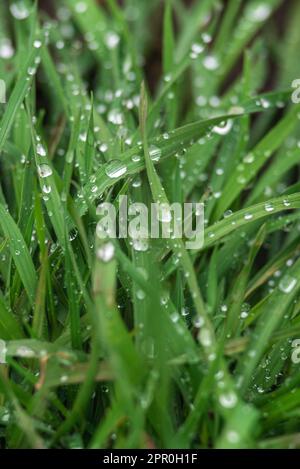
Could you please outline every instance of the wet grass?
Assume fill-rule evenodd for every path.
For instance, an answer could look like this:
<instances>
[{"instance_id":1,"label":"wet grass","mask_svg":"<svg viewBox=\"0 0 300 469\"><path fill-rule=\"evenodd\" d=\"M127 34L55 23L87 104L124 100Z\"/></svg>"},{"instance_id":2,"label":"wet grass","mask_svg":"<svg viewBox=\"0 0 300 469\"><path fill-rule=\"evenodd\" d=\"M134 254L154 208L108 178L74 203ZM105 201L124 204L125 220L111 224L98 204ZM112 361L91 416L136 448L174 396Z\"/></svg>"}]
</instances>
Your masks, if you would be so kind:
<instances>
[{"instance_id":1,"label":"wet grass","mask_svg":"<svg viewBox=\"0 0 300 469\"><path fill-rule=\"evenodd\" d=\"M274 0L228 1L223 9L221 1L194 1L189 8L183 1L127 0L121 8L116 0L97 3L93 0L57 0L52 4L55 19L29 1L11 1L9 6L0 5L0 78L6 82L7 104L0 104L0 329L1 349L0 382L0 440L2 448L291 448L300 446L298 338L300 334L299 183L299 105L291 102L291 82L299 77L299 31L300 9L298 2ZM185 239L104 240L96 234L100 203L118 203L125 194L132 203L204 202L205 224L204 245L195 250L186 249ZM161 49L161 57L154 57L163 70L157 80L151 70L154 50ZM152 31L152 22L162 14L161 37ZM278 18L283 18L279 32Z\"/></svg>"}]
</instances>

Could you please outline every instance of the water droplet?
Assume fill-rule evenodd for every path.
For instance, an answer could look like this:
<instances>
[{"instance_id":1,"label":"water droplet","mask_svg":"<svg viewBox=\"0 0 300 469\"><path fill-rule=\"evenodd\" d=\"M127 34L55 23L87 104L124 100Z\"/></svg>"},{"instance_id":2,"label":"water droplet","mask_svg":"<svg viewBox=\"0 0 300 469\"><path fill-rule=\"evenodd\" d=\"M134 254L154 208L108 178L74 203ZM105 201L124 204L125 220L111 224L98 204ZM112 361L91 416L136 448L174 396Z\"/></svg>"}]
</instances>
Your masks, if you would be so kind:
<instances>
[{"instance_id":1,"label":"water droplet","mask_svg":"<svg viewBox=\"0 0 300 469\"><path fill-rule=\"evenodd\" d=\"M164 223L168 223L172 221L172 213L169 205L165 203L161 203L163 204L158 204L157 209L158 207L157 215L157 219L162 222Z\"/></svg>"},{"instance_id":2,"label":"water droplet","mask_svg":"<svg viewBox=\"0 0 300 469\"><path fill-rule=\"evenodd\" d=\"M106 167L105 172L107 176L114 179L122 176L127 172L127 168L125 164L124 164L119 160L111 160Z\"/></svg>"},{"instance_id":3,"label":"water droplet","mask_svg":"<svg viewBox=\"0 0 300 469\"><path fill-rule=\"evenodd\" d=\"M219 61L216 56L212 55L207 55L203 60L203 64L206 69L212 71L218 69L219 65Z\"/></svg>"},{"instance_id":4,"label":"water droplet","mask_svg":"<svg viewBox=\"0 0 300 469\"><path fill-rule=\"evenodd\" d=\"M151 160L156 162L160 160L161 154L161 149L158 147L154 145L151 145L149 149L149 153Z\"/></svg>"},{"instance_id":5,"label":"water droplet","mask_svg":"<svg viewBox=\"0 0 300 469\"><path fill-rule=\"evenodd\" d=\"M23 20L29 17L30 12L24 2L19 1L12 4L11 3L10 10L10 11L13 17L18 20Z\"/></svg>"},{"instance_id":6,"label":"water droplet","mask_svg":"<svg viewBox=\"0 0 300 469\"><path fill-rule=\"evenodd\" d=\"M244 175L240 175L239 177L238 175L237 181L239 184L244 185L247 181L246 177Z\"/></svg>"},{"instance_id":7,"label":"water droplet","mask_svg":"<svg viewBox=\"0 0 300 469\"><path fill-rule=\"evenodd\" d=\"M250 20L257 22L262 22L266 20L270 15L272 10L271 9L270 5L266 3L262 3L250 8L248 14Z\"/></svg>"},{"instance_id":8,"label":"water droplet","mask_svg":"<svg viewBox=\"0 0 300 469\"><path fill-rule=\"evenodd\" d=\"M193 323L194 327L198 329L204 325L204 319L200 316L196 316L196 317L193 321Z\"/></svg>"},{"instance_id":9,"label":"water droplet","mask_svg":"<svg viewBox=\"0 0 300 469\"><path fill-rule=\"evenodd\" d=\"M29 67L27 70L28 75L33 76L35 75L36 71L37 70L33 67Z\"/></svg>"},{"instance_id":10,"label":"water droplet","mask_svg":"<svg viewBox=\"0 0 300 469\"><path fill-rule=\"evenodd\" d=\"M227 135L230 131L232 128L233 123L232 120L227 120L229 121L225 122L218 126L214 126L212 130L213 130L214 133L221 135Z\"/></svg>"},{"instance_id":11,"label":"water droplet","mask_svg":"<svg viewBox=\"0 0 300 469\"><path fill-rule=\"evenodd\" d=\"M240 315L241 319L246 319L248 317L250 310L250 305L246 303L245 302L242 306Z\"/></svg>"},{"instance_id":12,"label":"water droplet","mask_svg":"<svg viewBox=\"0 0 300 469\"><path fill-rule=\"evenodd\" d=\"M214 191L213 196L215 199L219 199L221 197L222 193L221 191L217 191L219 192L215 192Z\"/></svg>"},{"instance_id":13,"label":"water droplet","mask_svg":"<svg viewBox=\"0 0 300 469\"><path fill-rule=\"evenodd\" d=\"M147 238L136 238L132 239L132 246L134 250L140 252L144 252L148 250L149 248L149 242Z\"/></svg>"},{"instance_id":14,"label":"water droplet","mask_svg":"<svg viewBox=\"0 0 300 469\"><path fill-rule=\"evenodd\" d=\"M106 44L109 49L113 49L117 47L120 41L120 39L119 35L114 32L111 31L107 33L105 39Z\"/></svg>"},{"instance_id":15,"label":"water droplet","mask_svg":"<svg viewBox=\"0 0 300 469\"><path fill-rule=\"evenodd\" d=\"M222 379L224 376L224 371L220 370L215 374L215 378L217 382L218 381L222 380Z\"/></svg>"},{"instance_id":16,"label":"water droplet","mask_svg":"<svg viewBox=\"0 0 300 469\"><path fill-rule=\"evenodd\" d=\"M108 149L108 145L104 143L102 143L99 148L102 153L105 153Z\"/></svg>"},{"instance_id":17,"label":"water droplet","mask_svg":"<svg viewBox=\"0 0 300 469\"><path fill-rule=\"evenodd\" d=\"M205 347L208 347L212 345L212 339L211 334L209 330L209 329L204 328L200 330L199 336L199 340L201 344Z\"/></svg>"},{"instance_id":18,"label":"water droplet","mask_svg":"<svg viewBox=\"0 0 300 469\"><path fill-rule=\"evenodd\" d=\"M207 98L204 96L200 95L196 97L196 102L197 106L205 106L207 103Z\"/></svg>"},{"instance_id":19,"label":"water droplet","mask_svg":"<svg viewBox=\"0 0 300 469\"><path fill-rule=\"evenodd\" d=\"M79 136L79 139L80 141L85 143L87 139L87 134L85 131L83 134L82 132Z\"/></svg>"},{"instance_id":20,"label":"water droplet","mask_svg":"<svg viewBox=\"0 0 300 469\"><path fill-rule=\"evenodd\" d=\"M43 164L38 166L38 171L39 175L41 178L45 178L51 176L52 174L52 170L50 166L46 164Z\"/></svg>"},{"instance_id":21,"label":"water droplet","mask_svg":"<svg viewBox=\"0 0 300 469\"><path fill-rule=\"evenodd\" d=\"M42 157L46 156L46 150L42 144L40 143L38 143L37 146L36 151L37 149L37 154L40 156L44 156Z\"/></svg>"},{"instance_id":22,"label":"water droplet","mask_svg":"<svg viewBox=\"0 0 300 469\"><path fill-rule=\"evenodd\" d=\"M290 293L295 287L297 283L297 279L289 275L285 275L281 280L279 284L279 289L284 293Z\"/></svg>"},{"instance_id":23,"label":"water droplet","mask_svg":"<svg viewBox=\"0 0 300 469\"><path fill-rule=\"evenodd\" d=\"M222 406L222 407L229 408L234 408L238 401L237 395L232 391L220 395L219 400L219 401Z\"/></svg>"},{"instance_id":24,"label":"water droplet","mask_svg":"<svg viewBox=\"0 0 300 469\"><path fill-rule=\"evenodd\" d=\"M211 34L205 32L201 34L201 37L203 41L205 44L209 44L212 40L213 39L211 35Z\"/></svg>"},{"instance_id":25,"label":"water droplet","mask_svg":"<svg viewBox=\"0 0 300 469\"><path fill-rule=\"evenodd\" d=\"M171 81L172 77L172 75L170 74L168 74L164 76L164 81L167 83Z\"/></svg>"},{"instance_id":26,"label":"water droplet","mask_svg":"<svg viewBox=\"0 0 300 469\"><path fill-rule=\"evenodd\" d=\"M77 2L75 6L75 11L78 13L84 13L86 12L88 7L86 3L83 1L79 1L81 2Z\"/></svg>"},{"instance_id":27,"label":"water droplet","mask_svg":"<svg viewBox=\"0 0 300 469\"><path fill-rule=\"evenodd\" d=\"M228 218L229 217L233 214L232 210L226 210L228 211L224 212L224 218Z\"/></svg>"},{"instance_id":28,"label":"water droplet","mask_svg":"<svg viewBox=\"0 0 300 469\"><path fill-rule=\"evenodd\" d=\"M17 348L16 352L18 356L26 358L31 358L35 356L35 354L33 350L26 346L21 346Z\"/></svg>"},{"instance_id":29,"label":"water droplet","mask_svg":"<svg viewBox=\"0 0 300 469\"><path fill-rule=\"evenodd\" d=\"M51 193L51 186L44 185L42 188L43 193L47 194Z\"/></svg>"},{"instance_id":30,"label":"water droplet","mask_svg":"<svg viewBox=\"0 0 300 469\"><path fill-rule=\"evenodd\" d=\"M109 242L107 243L106 243L97 249L97 258L103 262L106 263L110 262L114 257L115 253L115 248L113 244L114 243Z\"/></svg>"},{"instance_id":31,"label":"water droplet","mask_svg":"<svg viewBox=\"0 0 300 469\"><path fill-rule=\"evenodd\" d=\"M189 316L190 312L188 307L183 307L181 310L181 315L185 317L188 316Z\"/></svg>"},{"instance_id":32,"label":"water droplet","mask_svg":"<svg viewBox=\"0 0 300 469\"><path fill-rule=\"evenodd\" d=\"M114 124L115 125L122 125L124 120L122 112L118 109L112 109L108 114L108 121Z\"/></svg>"},{"instance_id":33,"label":"water droplet","mask_svg":"<svg viewBox=\"0 0 300 469\"><path fill-rule=\"evenodd\" d=\"M209 99L209 103L212 107L216 108L220 106L220 102L221 102L220 98L217 96L213 96Z\"/></svg>"},{"instance_id":34,"label":"water droplet","mask_svg":"<svg viewBox=\"0 0 300 469\"><path fill-rule=\"evenodd\" d=\"M177 312L173 312L175 313L172 313L170 317L172 322L175 323L177 323L179 321L180 317L178 313Z\"/></svg>"},{"instance_id":35,"label":"water droplet","mask_svg":"<svg viewBox=\"0 0 300 469\"><path fill-rule=\"evenodd\" d=\"M1 420L3 423L7 423L10 419L11 416L9 412L7 411L5 411L0 418L1 418Z\"/></svg>"},{"instance_id":36,"label":"water droplet","mask_svg":"<svg viewBox=\"0 0 300 469\"><path fill-rule=\"evenodd\" d=\"M261 106L265 109L268 109L271 105L269 101L263 98L259 101L261 102Z\"/></svg>"},{"instance_id":37,"label":"water droplet","mask_svg":"<svg viewBox=\"0 0 300 469\"><path fill-rule=\"evenodd\" d=\"M15 51L10 40L6 38L2 38L1 40L0 38L0 57L3 59L8 59L12 57L13 57Z\"/></svg>"},{"instance_id":38,"label":"water droplet","mask_svg":"<svg viewBox=\"0 0 300 469\"><path fill-rule=\"evenodd\" d=\"M269 203L266 203L264 207L265 207L265 211L270 212L274 211L275 208L274 208L273 204Z\"/></svg>"},{"instance_id":39,"label":"water droplet","mask_svg":"<svg viewBox=\"0 0 300 469\"><path fill-rule=\"evenodd\" d=\"M193 43L191 47L192 52L193 52L197 55L201 54L204 50L204 46L202 44L198 43Z\"/></svg>"},{"instance_id":40,"label":"water droplet","mask_svg":"<svg viewBox=\"0 0 300 469\"><path fill-rule=\"evenodd\" d=\"M234 106L230 108L228 112L229 112L229 114L237 115L242 114L246 111L245 110L243 107L239 106Z\"/></svg>"},{"instance_id":41,"label":"water droplet","mask_svg":"<svg viewBox=\"0 0 300 469\"><path fill-rule=\"evenodd\" d=\"M132 183L132 187L136 188L141 187L142 181L140 176L138 175L133 179Z\"/></svg>"},{"instance_id":42,"label":"water droplet","mask_svg":"<svg viewBox=\"0 0 300 469\"><path fill-rule=\"evenodd\" d=\"M142 290L138 290L136 293L136 297L140 300L144 300L146 295L144 294L146 293Z\"/></svg>"},{"instance_id":43,"label":"water droplet","mask_svg":"<svg viewBox=\"0 0 300 469\"><path fill-rule=\"evenodd\" d=\"M39 40L35 40L33 44L35 46L33 47L38 49L42 46L42 42Z\"/></svg>"},{"instance_id":44,"label":"water droplet","mask_svg":"<svg viewBox=\"0 0 300 469\"><path fill-rule=\"evenodd\" d=\"M139 162L141 159L140 155L133 155L131 158L132 161L135 162Z\"/></svg>"},{"instance_id":45,"label":"water droplet","mask_svg":"<svg viewBox=\"0 0 300 469\"><path fill-rule=\"evenodd\" d=\"M255 158L253 153L251 153L247 154L243 159L243 162L247 164L251 164L253 163Z\"/></svg>"},{"instance_id":46,"label":"water droplet","mask_svg":"<svg viewBox=\"0 0 300 469\"><path fill-rule=\"evenodd\" d=\"M226 433L226 438L228 441L229 442L235 444L233 443L238 443L240 440L240 436L237 432L232 430L228 430Z\"/></svg>"}]
</instances>

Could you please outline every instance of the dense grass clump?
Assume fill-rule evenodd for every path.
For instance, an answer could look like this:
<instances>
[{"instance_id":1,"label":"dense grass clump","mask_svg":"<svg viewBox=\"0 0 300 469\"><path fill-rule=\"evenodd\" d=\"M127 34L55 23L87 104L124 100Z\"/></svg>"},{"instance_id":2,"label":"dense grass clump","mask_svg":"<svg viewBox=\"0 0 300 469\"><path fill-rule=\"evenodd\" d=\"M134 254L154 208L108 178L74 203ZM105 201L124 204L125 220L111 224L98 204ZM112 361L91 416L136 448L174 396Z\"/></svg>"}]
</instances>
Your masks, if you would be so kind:
<instances>
[{"instance_id":1,"label":"dense grass clump","mask_svg":"<svg viewBox=\"0 0 300 469\"><path fill-rule=\"evenodd\" d=\"M295 80L299 79L300 3L292 0L194 0L123 0L61 0L49 1L13 0L0 3L0 72L2 100L0 107L0 334L0 443L3 448L288 448L300 447L299 391L300 333L300 189L298 181L300 154L300 109ZM204 203L205 230L203 246L189 251L183 238L140 239L123 238L104 240L97 229L102 203L111 202L118 212L120 199L126 195L129 203Z\"/></svg>"}]
</instances>

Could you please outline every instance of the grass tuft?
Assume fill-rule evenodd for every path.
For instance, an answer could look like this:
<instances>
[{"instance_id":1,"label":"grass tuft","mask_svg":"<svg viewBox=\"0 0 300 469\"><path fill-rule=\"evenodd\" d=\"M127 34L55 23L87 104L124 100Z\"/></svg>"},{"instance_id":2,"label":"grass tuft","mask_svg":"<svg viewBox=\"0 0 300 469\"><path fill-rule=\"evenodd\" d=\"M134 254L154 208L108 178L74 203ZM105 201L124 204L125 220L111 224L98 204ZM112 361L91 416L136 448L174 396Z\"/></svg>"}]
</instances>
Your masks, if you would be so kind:
<instances>
[{"instance_id":1,"label":"grass tuft","mask_svg":"<svg viewBox=\"0 0 300 469\"><path fill-rule=\"evenodd\" d=\"M0 105L0 448L300 448L299 391L300 282L299 233L300 186L298 180L300 156L300 107L291 98L298 71L300 4L289 0L197 0L190 2L183 0L105 0L57 0L41 6L32 0L0 2L0 78L5 83L7 102ZM109 239L100 236L98 220L105 203L111 203L120 217L124 198L133 206L157 204L160 210L176 202L204 204L204 244L190 251L184 238L132 239L127 236Z\"/></svg>"}]
</instances>

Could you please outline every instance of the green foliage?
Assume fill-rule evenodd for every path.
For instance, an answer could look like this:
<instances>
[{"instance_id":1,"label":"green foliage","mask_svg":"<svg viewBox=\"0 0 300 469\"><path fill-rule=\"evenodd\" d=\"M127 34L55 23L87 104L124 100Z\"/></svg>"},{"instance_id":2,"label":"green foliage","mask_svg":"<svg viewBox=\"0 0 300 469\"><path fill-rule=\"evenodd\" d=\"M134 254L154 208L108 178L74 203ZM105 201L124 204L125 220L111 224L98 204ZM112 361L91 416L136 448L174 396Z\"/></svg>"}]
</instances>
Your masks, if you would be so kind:
<instances>
[{"instance_id":1,"label":"green foliage","mask_svg":"<svg viewBox=\"0 0 300 469\"><path fill-rule=\"evenodd\" d=\"M0 365L0 445L5 448L287 448L300 446L298 365L292 361L293 342L300 334L299 183L299 105L291 103L291 82L296 78L300 41L298 30L299 2L276 0L194 0L151 0L105 0L56 0L50 3L56 19L32 1L19 0L0 7L0 78L6 81L8 103L0 105L0 337L6 342L6 363ZM187 250L183 239L151 239L143 248L129 239L102 240L96 235L97 207L102 201L117 204L125 194L132 203L204 202L205 210L204 246L196 250ZM279 38L278 23L283 15L284 21Z\"/></svg>"}]
</instances>

